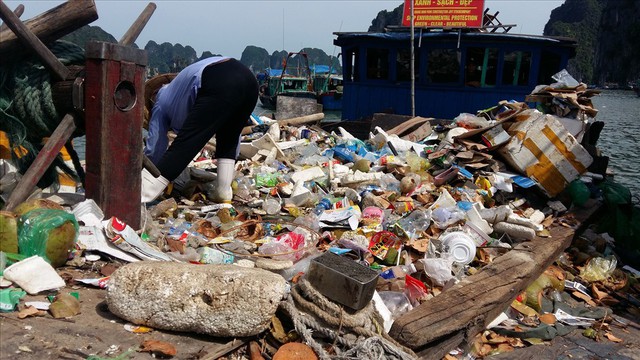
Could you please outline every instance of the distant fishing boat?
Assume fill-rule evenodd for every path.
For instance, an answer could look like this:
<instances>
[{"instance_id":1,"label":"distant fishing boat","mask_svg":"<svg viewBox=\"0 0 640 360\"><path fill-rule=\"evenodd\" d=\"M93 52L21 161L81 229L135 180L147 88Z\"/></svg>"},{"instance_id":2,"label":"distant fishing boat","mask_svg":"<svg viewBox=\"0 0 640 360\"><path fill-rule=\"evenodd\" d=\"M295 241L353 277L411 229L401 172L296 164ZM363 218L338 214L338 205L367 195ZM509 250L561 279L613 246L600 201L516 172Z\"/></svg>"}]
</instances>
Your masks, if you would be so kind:
<instances>
[{"instance_id":1,"label":"distant fishing boat","mask_svg":"<svg viewBox=\"0 0 640 360\"><path fill-rule=\"evenodd\" d=\"M324 110L342 110L343 81L343 77L341 74L337 74L330 66L324 65L315 65L311 67L313 78L314 91L316 91L318 103L322 104Z\"/></svg>"},{"instance_id":2,"label":"distant fishing boat","mask_svg":"<svg viewBox=\"0 0 640 360\"><path fill-rule=\"evenodd\" d=\"M316 94L313 90L313 81L309 67L307 54L302 52L294 53L290 52L285 60L281 70L275 69L269 69L264 73L258 74L259 88L259 98L261 103L264 108L272 110L276 110L277 98L279 96L316 99ZM290 61L292 56L298 56L293 60L303 60L304 64L299 64L296 66L290 66Z\"/></svg>"}]
</instances>

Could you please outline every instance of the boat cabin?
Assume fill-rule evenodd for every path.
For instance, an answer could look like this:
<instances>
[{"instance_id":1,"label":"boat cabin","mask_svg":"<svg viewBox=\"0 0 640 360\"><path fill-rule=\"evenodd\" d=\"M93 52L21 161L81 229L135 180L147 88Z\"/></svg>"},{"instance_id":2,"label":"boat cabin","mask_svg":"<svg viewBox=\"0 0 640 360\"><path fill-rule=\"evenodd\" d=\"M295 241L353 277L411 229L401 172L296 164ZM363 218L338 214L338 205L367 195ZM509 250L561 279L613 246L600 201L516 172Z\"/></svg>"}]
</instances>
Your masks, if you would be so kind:
<instances>
[{"instance_id":1,"label":"boat cabin","mask_svg":"<svg viewBox=\"0 0 640 360\"><path fill-rule=\"evenodd\" d=\"M517 34L434 30L414 33L415 112L417 116L451 119L464 112L475 113L479 110L492 107L502 100L512 100L522 101L539 84L549 84L555 81L550 77L566 67L569 59L575 56L576 43L573 39ZM411 115L411 33L405 29L380 33L336 33L335 45L340 46L343 62L343 83L342 120L358 120L371 117L375 113L381 112Z\"/></svg>"}]
</instances>

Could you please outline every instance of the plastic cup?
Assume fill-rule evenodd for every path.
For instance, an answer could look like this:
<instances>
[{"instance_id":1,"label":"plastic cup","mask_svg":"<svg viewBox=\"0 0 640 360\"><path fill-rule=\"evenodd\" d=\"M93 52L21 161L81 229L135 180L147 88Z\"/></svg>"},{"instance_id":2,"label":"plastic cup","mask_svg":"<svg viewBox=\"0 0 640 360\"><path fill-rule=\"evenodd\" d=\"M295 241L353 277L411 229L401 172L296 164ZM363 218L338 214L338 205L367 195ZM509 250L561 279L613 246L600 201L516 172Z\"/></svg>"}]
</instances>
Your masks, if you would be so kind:
<instances>
[{"instance_id":1,"label":"plastic cup","mask_svg":"<svg viewBox=\"0 0 640 360\"><path fill-rule=\"evenodd\" d=\"M448 233L440 239L447 252L452 256L453 260L457 263L465 265L472 262L476 253L476 245L472 238L465 233L460 231Z\"/></svg>"}]
</instances>

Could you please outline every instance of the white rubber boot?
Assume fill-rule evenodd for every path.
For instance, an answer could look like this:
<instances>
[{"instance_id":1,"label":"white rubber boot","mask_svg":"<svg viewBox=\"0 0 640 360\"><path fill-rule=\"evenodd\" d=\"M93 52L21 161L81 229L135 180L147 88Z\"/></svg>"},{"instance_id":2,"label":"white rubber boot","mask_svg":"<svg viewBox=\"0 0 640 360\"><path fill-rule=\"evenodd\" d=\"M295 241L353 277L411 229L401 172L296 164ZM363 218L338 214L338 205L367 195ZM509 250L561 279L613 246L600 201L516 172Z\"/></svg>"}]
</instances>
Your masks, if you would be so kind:
<instances>
[{"instance_id":1,"label":"white rubber boot","mask_svg":"<svg viewBox=\"0 0 640 360\"><path fill-rule=\"evenodd\" d=\"M142 172L141 202L145 203L153 201L159 197L165 189L169 183L168 179L161 176L156 178L144 168Z\"/></svg>"},{"instance_id":2,"label":"white rubber boot","mask_svg":"<svg viewBox=\"0 0 640 360\"><path fill-rule=\"evenodd\" d=\"M211 200L217 203L231 203L233 196L231 185L235 174L235 160L232 159L221 158L217 160L217 177L214 190L210 192L211 196Z\"/></svg>"}]
</instances>

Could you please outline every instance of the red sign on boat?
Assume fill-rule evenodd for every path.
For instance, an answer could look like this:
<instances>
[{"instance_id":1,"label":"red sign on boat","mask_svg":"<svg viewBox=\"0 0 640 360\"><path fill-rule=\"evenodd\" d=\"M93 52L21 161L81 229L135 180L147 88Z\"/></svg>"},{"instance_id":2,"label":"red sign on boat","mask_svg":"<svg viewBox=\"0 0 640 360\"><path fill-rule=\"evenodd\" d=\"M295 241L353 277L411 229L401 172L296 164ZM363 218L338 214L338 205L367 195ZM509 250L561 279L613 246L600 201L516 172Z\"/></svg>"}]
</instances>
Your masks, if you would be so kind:
<instances>
[{"instance_id":1,"label":"red sign on boat","mask_svg":"<svg viewBox=\"0 0 640 360\"><path fill-rule=\"evenodd\" d=\"M440 28L447 27L459 28L470 27L481 27L483 22L484 0L404 0L403 26L411 26L411 2L413 1L414 11L413 27L436 27Z\"/></svg>"}]
</instances>

